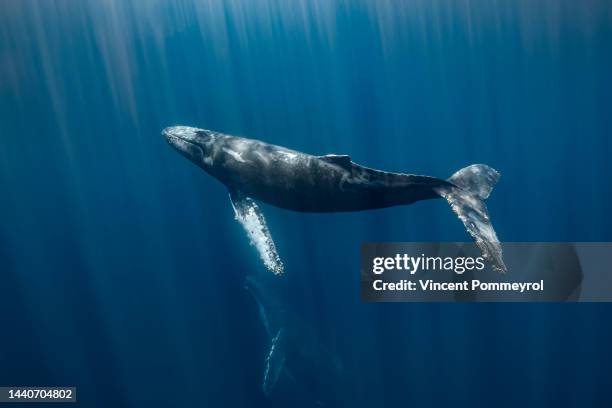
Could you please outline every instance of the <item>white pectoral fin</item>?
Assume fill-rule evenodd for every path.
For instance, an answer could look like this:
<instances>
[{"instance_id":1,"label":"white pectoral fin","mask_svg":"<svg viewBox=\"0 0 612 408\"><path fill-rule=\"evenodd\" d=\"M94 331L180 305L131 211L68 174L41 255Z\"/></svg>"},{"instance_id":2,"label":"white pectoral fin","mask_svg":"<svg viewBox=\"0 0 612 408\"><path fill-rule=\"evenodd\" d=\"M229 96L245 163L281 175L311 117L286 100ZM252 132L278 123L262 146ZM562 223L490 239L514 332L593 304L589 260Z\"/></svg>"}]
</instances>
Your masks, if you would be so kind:
<instances>
[{"instance_id":1,"label":"white pectoral fin","mask_svg":"<svg viewBox=\"0 0 612 408\"><path fill-rule=\"evenodd\" d=\"M263 214L255 202L249 198L236 191L230 191L230 196L235 213L236 220L240 222L247 234L252 245L257 249L262 260L266 268L276 275L281 275L284 271L284 267L276 249L276 247L268 228Z\"/></svg>"},{"instance_id":2,"label":"white pectoral fin","mask_svg":"<svg viewBox=\"0 0 612 408\"><path fill-rule=\"evenodd\" d=\"M266 395L270 395L276 385L285 366L285 348L286 336L282 327L272 339L271 346L268 355L266 358L263 382L263 390Z\"/></svg>"}]
</instances>

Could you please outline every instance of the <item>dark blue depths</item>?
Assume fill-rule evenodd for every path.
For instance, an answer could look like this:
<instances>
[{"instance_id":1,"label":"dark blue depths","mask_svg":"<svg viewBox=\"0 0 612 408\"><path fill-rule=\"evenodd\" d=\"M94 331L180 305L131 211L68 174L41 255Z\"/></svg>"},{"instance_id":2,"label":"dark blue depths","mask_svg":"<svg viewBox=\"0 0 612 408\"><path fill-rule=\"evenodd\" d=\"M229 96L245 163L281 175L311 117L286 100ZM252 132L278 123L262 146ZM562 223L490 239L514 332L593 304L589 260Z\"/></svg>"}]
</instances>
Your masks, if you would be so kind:
<instances>
[{"instance_id":1,"label":"dark blue depths","mask_svg":"<svg viewBox=\"0 0 612 408\"><path fill-rule=\"evenodd\" d=\"M612 241L610 140L612 133L612 4L607 1L345 1L301 0L63 1L5 0L0 5L0 323L0 385L76 385L82 406L242 406L288 406L286 399L265 399L260 386L268 342L254 304L242 284L245 275L262 272L261 263L236 223L225 188L171 150L160 135L161 128L179 123L261 139L314 154L347 153L358 163L382 169L445 177L470 163L488 163L503 174L488 203L499 237L505 241ZM262 206L287 268L293 304L343 362L343 400L350 407L517 406L559 407L612 406L612 328L607 304L362 304L359 299L359 244L364 241L463 241L469 237L443 201L364 213L344 214L299 214ZM305 387L294 395L307 407L317 398Z\"/></svg>"}]
</instances>

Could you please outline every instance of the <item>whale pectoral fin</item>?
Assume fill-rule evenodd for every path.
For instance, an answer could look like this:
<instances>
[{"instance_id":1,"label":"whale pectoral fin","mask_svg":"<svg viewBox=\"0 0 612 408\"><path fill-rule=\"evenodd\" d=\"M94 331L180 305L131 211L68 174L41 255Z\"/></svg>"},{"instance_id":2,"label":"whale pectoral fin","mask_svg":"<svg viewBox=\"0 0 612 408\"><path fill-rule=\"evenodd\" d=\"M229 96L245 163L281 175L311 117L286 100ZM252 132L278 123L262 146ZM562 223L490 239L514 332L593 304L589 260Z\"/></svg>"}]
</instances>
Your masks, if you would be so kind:
<instances>
[{"instance_id":1,"label":"whale pectoral fin","mask_svg":"<svg viewBox=\"0 0 612 408\"><path fill-rule=\"evenodd\" d=\"M276 247L268 228L263 214L255 202L238 191L230 191L230 197L235 213L236 220L240 222L247 234L252 245L257 249L262 260L266 268L276 275L281 275L284 271L284 267L276 248Z\"/></svg>"},{"instance_id":2,"label":"whale pectoral fin","mask_svg":"<svg viewBox=\"0 0 612 408\"><path fill-rule=\"evenodd\" d=\"M270 395L276 385L285 366L286 357L285 352L286 335L284 330L282 327L272 339L270 350L266 358L264 375L262 387L265 395Z\"/></svg>"},{"instance_id":3,"label":"whale pectoral fin","mask_svg":"<svg viewBox=\"0 0 612 408\"><path fill-rule=\"evenodd\" d=\"M350 156L346 155L327 154L329 155L321 156L320 155L320 159L336 165L338 165L344 168L348 168L351 164L351 160Z\"/></svg>"}]
</instances>

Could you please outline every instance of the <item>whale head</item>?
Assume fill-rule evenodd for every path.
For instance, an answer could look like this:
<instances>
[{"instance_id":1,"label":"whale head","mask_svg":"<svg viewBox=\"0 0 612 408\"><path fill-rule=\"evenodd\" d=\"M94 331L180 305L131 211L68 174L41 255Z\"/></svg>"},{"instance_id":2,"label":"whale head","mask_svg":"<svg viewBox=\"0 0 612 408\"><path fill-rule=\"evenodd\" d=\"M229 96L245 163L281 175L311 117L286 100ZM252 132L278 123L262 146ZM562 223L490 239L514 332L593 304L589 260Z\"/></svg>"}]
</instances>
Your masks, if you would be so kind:
<instances>
[{"instance_id":1,"label":"whale head","mask_svg":"<svg viewBox=\"0 0 612 408\"><path fill-rule=\"evenodd\" d=\"M185 126L174 126L163 129L162 134L170 145L182 155L200 167L207 171L212 169L214 161L215 145L216 133L208 130Z\"/></svg>"}]
</instances>

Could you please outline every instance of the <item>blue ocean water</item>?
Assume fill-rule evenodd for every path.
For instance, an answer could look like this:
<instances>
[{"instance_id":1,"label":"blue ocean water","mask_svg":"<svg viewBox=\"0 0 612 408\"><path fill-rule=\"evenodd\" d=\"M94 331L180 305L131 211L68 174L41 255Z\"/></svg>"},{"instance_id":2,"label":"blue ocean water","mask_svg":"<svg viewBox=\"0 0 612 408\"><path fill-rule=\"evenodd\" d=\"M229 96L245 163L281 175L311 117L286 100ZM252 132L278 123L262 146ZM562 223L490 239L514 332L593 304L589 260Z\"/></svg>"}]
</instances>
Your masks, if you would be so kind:
<instances>
[{"instance_id":1,"label":"blue ocean water","mask_svg":"<svg viewBox=\"0 0 612 408\"><path fill-rule=\"evenodd\" d=\"M487 163L503 175L487 204L499 237L504 241L612 241L611 197L612 2L606 1L471 1L197 0L69 1L3 0L0 6L0 317L0 385L76 385L80 404L89 407L226 406L246 407L287 406L287 402L264 397L260 386L268 343L255 304L242 285L244 277L263 267L234 218L225 188L170 149L159 133L164 126L186 124L259 139L314 154L346 153L356 162L380 169L446 177L470 163ZM343 362L345 377L344 403L350 407L521 406L556 407L611 406L612 308L605 304L363 304L359 298L359 246L364 241L468 241L464 228L442 200L371 212L344 214L298 214L262 205L292 283L291 296L308 321ZM314 406L307 387L296 398L305 406Z\"/></svg>"}]
</instances>

